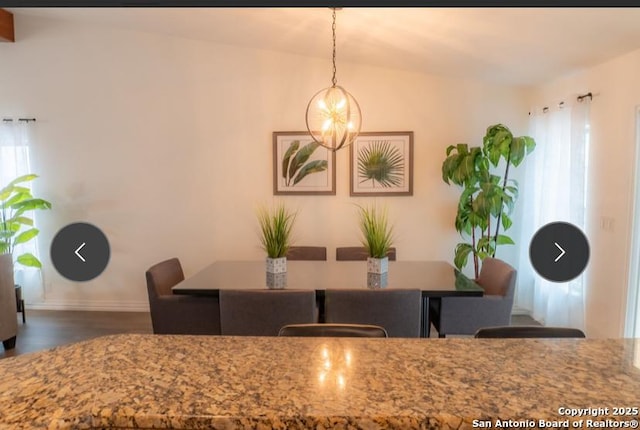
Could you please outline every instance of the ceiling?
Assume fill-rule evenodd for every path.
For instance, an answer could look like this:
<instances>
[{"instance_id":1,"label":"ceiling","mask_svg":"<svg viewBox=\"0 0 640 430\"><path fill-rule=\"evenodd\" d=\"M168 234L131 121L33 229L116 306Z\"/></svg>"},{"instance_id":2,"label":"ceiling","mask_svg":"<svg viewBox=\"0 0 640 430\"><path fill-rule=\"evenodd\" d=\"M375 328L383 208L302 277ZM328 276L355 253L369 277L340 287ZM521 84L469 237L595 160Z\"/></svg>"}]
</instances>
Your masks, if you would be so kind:
<instances>
[{"instance_id":1,"label":"ceiling","mask_svg":"<svg viewBox=\"0 0 640 430\"><path fill-rule=\"evenodd\" d=\"M640 8L346 8L337 12L337 47L338 63L348 61L377 66L390 67L432 74L487 80L509 84L534 85L640 48ZM331 57L331 10L327 8L33 8L26 9L12 8L14 14L46 17L158 33L248 47L252 47L327 58Z\"/></svg>"}]
</instances>

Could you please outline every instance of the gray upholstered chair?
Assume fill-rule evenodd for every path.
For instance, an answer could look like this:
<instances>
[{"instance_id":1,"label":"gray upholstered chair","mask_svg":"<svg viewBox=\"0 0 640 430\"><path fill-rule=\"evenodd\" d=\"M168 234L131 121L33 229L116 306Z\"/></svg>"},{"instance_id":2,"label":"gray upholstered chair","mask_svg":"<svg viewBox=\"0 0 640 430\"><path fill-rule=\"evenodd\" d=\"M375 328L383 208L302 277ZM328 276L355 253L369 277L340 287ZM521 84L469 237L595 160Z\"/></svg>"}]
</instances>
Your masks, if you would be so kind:
<instances>
[{"instance_id":1,"label":"gray upholstered chair","mask_svg":"<svg viewBox=\"0 0 640 430\"><path fill-rule=\"evenodd\" d=\"M327 251L326 247L312 246L291 246L288 251L286 256L288 260L326 261L327 259Z\"/></svg>"},{"instance_id":2,"label":"gray upholstered chair","mask_svg":"<svg viewBox=\"0 0 640 430\"><path fill-rule=\"evenodd\" d=\"M475 338L586 338L584 332L575 328L556 327L534 326L500 326L496 327L487 327L479 329L475 334Z\"/></svg>"},{"instance_id":3,"label":"gray upholstered chair","mask_svg":"<svg viewBox=\"0 0 640 430\"><path fill-rule=\"evenodd\" d=\"M13 349L15 345L17 333L17 318L16 297L13 274L12 254L2 254L0 257L0 340L2 341L4 349Z\"/></svg>"},{"instance_id":4,"label":"gray upholstered chair","mask_svg":"<svg viewBox=\"0 0 640 430\"><path fill-rule=\"evenodd\" d=\"M220 289L220 305L221 331L223 335L270 336L277 336L282 326L290 324L317 323L317 315L315 290L295 290L291 289L275 290L254 290Z\"/></svg>"},{"instance_id":5,"label":"gray upholstered chair","mask_svg":"<svg viewBox=\"0 0 640 430\"><path fill-rule=\"evenodd\" d=\"M212 335L220 334L220 318L218 298L214 297L201 296L173 295L171 288L184 279L184 275L180 262L176 257L156 264L147 270L146 277L153 331L156 334L179 334Z\"/></svg>"},{"instance_id":6,"label":"gray upholstered chair","mask_svg":"<svg viewBox=\"0 0 640 430\"><path fill-rule=\"evenodd\" d=\"M440 338L450 334L461 335L474 335L479 328L494 326L510 326L511 314L514 299L516 276L516 270L508 264L498 259L486 258L483 261L478 283L484 290L484 295L480 297L444 297L439 300L430 300L429 313L429 318L438 332Z\"/></svg>"},{"instance_id":7,"label":"gray upholstered chair","mask_svg":"<svg viewBox=\"0 0 640 430\"><path fill-rule=\"evenodd\" d=\"M368 257L368 253L366 247L337 247L336 250L336 261L366 261ZM396 248L392 247L387 254L390 261L396 261Z\"/></svg>"},{"instance_id":8,"label":"gray upholstered chair","mask_svg":"<svg viewBox=\"0 0 640 430\"><path fill-rule=\"evenodd\" d=\"M340 324L319 323L315 324L293 324L282 327L277 336L306 337L363 337L386 338L388 337L386 330L382 327L374 325L356 324Z\"/></svg>"},{"instance_id":9,"label":"gray upholstered chair","mask_svg":"<svg viewBox=\"0 0 640 430\"><path fill-rule=\"evenodd\" d=\"M326 289L325 294L325 322L332 323L369 324L384 327L390 337L420 337L421 305L421 291L405 289L382 289L378 290L366 289Z\"/></svg>"}]
</instances>

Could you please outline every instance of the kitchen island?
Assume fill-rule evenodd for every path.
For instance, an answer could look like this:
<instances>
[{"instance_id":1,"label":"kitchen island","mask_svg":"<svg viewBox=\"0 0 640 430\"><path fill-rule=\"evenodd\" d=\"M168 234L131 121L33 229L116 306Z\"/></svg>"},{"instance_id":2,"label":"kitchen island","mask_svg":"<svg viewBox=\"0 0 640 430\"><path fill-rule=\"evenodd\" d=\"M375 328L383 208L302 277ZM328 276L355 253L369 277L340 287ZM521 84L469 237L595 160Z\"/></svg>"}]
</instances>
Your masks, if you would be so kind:
<instances>
[{"instance_id":1,"label":"kitchen island","mask_svg":"<svg viewBox=\"0 0 640 430\"><path fill-rule=\"evenodd\" d=\"M0 360L0 429L105 429L110 428L133 429L165 428L170 429L323 429L327 428L402 429L496 427L497 419L521 424L519 428L537 426L540 421L572 425L583 419L582 428L587 428L587 420L627 422L640 418L640 340L609 339L395 339L116 335Z\"/></svg>"}]
</instances>

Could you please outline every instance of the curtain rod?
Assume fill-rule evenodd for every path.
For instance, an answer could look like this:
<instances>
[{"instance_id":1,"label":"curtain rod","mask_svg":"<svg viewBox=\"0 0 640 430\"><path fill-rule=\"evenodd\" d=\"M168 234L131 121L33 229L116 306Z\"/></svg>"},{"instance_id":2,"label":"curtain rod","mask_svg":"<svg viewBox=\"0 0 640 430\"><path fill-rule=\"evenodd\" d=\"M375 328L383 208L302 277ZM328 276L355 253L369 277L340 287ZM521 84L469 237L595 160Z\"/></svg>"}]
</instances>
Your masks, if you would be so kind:
<instances>
[{"instance_id":1,"label":"curtain rod","mask_svg":"<svg viewBox=\"0 0 640 430\"><path fill-rule=\"evenodd\" d=\"M593 100L593 95L592 91L582 95L578 95L575 99L579 102L581 102L586 98L590 98L588 99ZM563 108L566 102L562 101L561 100L558 104L558 108ZM542 108L542 113L546 113L548 112L550 108L546 106ZM531 115L531 112L529 112L529 115Z\"/></svg>"},{"instance_id":2,"label":"curtain rod","mask_svg":"<svg viewBox=\"0 0 640 430\"><path fill-rule=\"evenodd\" d=\"M18 118L18 121L29 122L34 121L35 123L36 119L36 118ZM13 120L13 118L3 118L2 122L12 122Z\"/></svg>"}]
</instances>

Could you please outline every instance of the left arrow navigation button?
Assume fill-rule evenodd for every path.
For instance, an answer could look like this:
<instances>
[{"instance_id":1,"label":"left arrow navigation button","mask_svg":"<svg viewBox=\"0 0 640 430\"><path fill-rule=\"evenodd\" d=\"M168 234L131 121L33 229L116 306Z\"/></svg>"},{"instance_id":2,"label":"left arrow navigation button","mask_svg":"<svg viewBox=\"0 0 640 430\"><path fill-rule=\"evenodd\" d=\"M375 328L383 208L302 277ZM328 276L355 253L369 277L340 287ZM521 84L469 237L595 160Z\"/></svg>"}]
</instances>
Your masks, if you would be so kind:
<instances>
[{"instance_id":1,"label":"left arrow navigation button","mask_svg":"<svg viewBox=\"0 0 640 430\"><path fill-rule=\"evenodd\" d=\"M86 245L86 242L83 242L75 251L75 253L78 257L79 258L84 262L86 262L85 258L78 252Z\"/></svg>"},{"instance_id":2,"label":"left arrow navigation button","mask_svg":"<svg viewBox=\"0 0 640 430\"><path fill-rule=\"evenodd\" d=\"M108 265L110 257L110 246L106 235L97 227L89 223L79 222L64 226L55 236L50 247L50 254L53 265L62 276L73 281L88 281L100 275Z\"/></svg>"}]
</instances>

